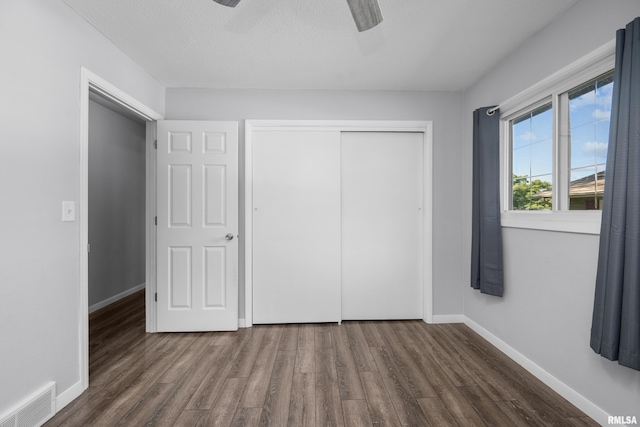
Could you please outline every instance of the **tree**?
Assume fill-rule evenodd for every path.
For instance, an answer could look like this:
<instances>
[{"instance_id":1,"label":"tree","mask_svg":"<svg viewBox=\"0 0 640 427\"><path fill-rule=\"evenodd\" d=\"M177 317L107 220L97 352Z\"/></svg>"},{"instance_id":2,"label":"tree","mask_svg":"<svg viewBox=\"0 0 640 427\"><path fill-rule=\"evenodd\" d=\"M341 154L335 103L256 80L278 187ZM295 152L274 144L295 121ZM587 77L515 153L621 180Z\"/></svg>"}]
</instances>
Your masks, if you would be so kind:
<instances>
[{"instance_id":1,"label":"tree","mask_svg":"<svg viewBox=\"0 0 640 427\"><path fill-rule=\"evenodd\" d=\"M552 207L552 202L551 197L533 197L545 191L550 191L552 187L551 183L537 179L529 182L529 176L523 176L513 175L512 196L512 206L513 210L550 210Z\"/></svg>"}]
</instances>

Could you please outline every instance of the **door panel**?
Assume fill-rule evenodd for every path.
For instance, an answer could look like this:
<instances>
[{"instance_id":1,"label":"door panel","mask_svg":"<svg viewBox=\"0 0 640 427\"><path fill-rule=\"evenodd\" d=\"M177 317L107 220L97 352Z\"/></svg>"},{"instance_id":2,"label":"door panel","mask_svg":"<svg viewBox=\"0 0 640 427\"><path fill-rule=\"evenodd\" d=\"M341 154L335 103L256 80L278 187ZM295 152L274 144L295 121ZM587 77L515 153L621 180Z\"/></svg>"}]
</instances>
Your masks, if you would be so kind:
<instances>
[{"instance_id":1,"label":"door panel","mask_svg":"<svg viewBox=\"0 0 640 427\"><path fill-rule=\"evenodd\" d=\"M204 198L205 196L204 205L205 212L204 221L204 225L208 227L224 227L226 223L226 208L225 204L226 196L226 179L227 171L225 165L208 165L204 167Z\"/></svg>"},{"instance_id":2,"label":"door panel","mask_svg":"<svg viewBox=\"0 0 640 427\"><path fill-rule=\"evenodd\" d=\"M225 290L226 254L226 247L204 247L205 270L204 274L205 294L205 307L211 308L216 307L225 307L226 303Z\"/></svg>"},{"instance_id":3,"label":"door panel","mask_svg":"<svg viewBox=\"0 0 640 427\"><path fill-rule=\"evenodd\" d=\"M187 227L191 227L192 223L192 217L191 213L192 203L191 199L192 191L191 183L192 177L192 170L191 165L169 165L169 196L168 204L170 208L169 215L169 228Z\"/></svg>"},{"instance_id":4,"label":"door panel","mask_svg":"<svg viewBox=\"0 0 640 427\"><path fill-rule=\"evenodd\" d=\"M237 122L158 121L157 174L157 331L195 331L236 330L238 326L238 186L238 163Z\"/></svg>"},{"instance_id":5,"label":"door panel","mask_svg":"<svg viewBox=\"0 0 640 427\"><path fill-rule=\"evenodd\" d=\"M190 309L192 300L191 295L192 286L191 275L191 268L192 262L191 251L191 247L169 247L169 280L168 287L171 291L169 305L170 309Z\"/></svg>"},{"instance_id":6,"label":"door panel","mask_svg":"<svg viewBox=\"0 0 640 427\"><path fill-rule=\"evenodd\" d=\"M347 320L402 319L418 319L423 317L423 133L345 132L342 136L341 152L342 234L342 319Z\"/></svg>"},{"instance_id":7,"label":"door panel","mask_svg":"<svg viewBox=\"0 0 640 427\"><path fill-rule=\"evenodd\" d=\"M340 132L296 131L261 131L253 133L253 323L340 322Z\"/></svg>"}]
</instances>

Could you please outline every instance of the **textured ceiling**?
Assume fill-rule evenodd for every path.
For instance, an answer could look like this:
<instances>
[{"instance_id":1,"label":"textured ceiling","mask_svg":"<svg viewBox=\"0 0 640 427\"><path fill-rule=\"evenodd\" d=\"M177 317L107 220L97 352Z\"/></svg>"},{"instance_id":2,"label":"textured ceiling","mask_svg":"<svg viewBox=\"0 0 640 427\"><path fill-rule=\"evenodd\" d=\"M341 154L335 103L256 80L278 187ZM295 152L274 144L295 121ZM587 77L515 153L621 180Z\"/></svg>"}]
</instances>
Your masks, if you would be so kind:
<instances>
[{"instance_id":1,"label":"textured ceiling","mask_svg":"<svg viewBox=\"0 0 640 427\"><path fill-rule=\"evenodd\" d=\"M235 9L222 6L210 0L63 0L166 87L291 89L351 89L460 91L469 86L528 38L540 30L578 0L378 0L385 19L380 25L366 32L358 33L345 0L243 0Z\"/></svg>"}]
</instances>

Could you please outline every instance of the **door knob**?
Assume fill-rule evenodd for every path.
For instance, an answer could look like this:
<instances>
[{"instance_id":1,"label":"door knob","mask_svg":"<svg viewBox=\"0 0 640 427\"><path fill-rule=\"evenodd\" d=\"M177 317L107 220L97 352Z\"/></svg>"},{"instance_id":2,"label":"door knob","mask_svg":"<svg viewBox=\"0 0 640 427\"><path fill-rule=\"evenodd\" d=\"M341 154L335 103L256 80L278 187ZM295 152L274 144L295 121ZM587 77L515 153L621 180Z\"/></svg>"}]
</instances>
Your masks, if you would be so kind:
<instances>
[{"instance_id":1,"label":"door knob","mask_svg":"<svg viewBox=\"0 0 640 427\"><path fill-rule=\"evenodd\" d=\"M233 239L234 238L233 234L229 233L225 236L225 239L229 241Z\"/></svg>"}]
</instances>

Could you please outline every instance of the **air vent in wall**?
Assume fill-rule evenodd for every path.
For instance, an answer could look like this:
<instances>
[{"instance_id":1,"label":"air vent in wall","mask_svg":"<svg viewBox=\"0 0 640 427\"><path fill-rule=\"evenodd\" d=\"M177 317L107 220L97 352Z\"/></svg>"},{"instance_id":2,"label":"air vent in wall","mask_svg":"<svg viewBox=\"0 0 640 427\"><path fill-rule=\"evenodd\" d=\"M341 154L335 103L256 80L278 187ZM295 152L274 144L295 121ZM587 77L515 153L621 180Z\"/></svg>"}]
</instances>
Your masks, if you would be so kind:
<instances>
[{"instance_id":1,"label":"air vent in wall","mask_svg":"<svg viewBox=\"0 0 640 427\"><path fill-rule=\"evenodd\" d=\"M11 411L0 418L0 427L38 427L42 425L55 414L55 382L51 382L28 398Z\"/></svg>"}]
</instances>

